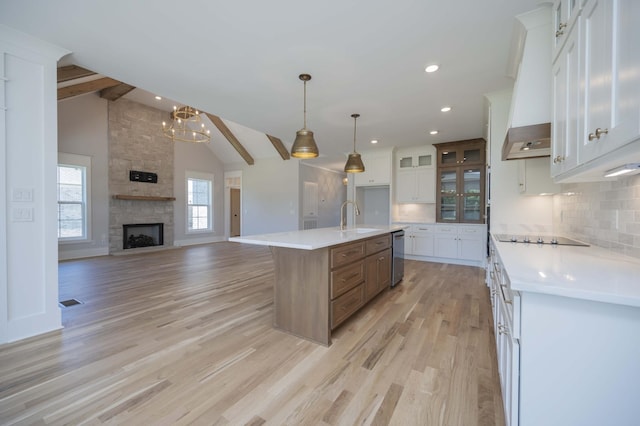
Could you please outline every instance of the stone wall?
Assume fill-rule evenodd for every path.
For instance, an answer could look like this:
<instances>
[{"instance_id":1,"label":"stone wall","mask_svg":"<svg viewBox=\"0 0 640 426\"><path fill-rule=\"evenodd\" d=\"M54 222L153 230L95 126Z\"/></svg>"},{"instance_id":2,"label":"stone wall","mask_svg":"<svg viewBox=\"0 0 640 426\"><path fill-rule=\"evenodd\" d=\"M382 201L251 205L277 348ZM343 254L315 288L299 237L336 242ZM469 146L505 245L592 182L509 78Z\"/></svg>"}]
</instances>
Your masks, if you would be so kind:
<instances>
[{"instance_id":1,"label":"stone wall","mask_svg":"<svg viewBox=\"0 0 640 426\"><path fill-rule=\"evenodd\" d=\"M122 98L114 102L109 102L108 108L109 170L109 253L123 252L123 224L156 223L164 223L164 246L172 246L174 239L174 201L156 201L122 200L113 199L113 195L123 195L169 197L174 197L174 151L173 142L162 134L161 123L168 118L168 113L134 102ZM158 175L158 183L130 182L129 177L129 170L152 172Z\"/></svg>"}]
</instances>

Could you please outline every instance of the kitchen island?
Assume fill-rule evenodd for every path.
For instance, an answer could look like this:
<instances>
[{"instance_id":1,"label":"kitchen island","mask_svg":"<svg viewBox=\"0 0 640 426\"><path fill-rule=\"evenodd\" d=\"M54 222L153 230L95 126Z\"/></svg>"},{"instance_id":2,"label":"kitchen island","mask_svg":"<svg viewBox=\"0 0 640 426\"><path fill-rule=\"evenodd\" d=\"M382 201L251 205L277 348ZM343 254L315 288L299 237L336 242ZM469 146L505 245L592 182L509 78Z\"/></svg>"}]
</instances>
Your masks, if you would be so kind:
<instances>
[{"instance_id":1,"label":"kitchen island","mask_svg":"<svg viewBox=\"0 0 640 426\"><path fill-rule=\"evenodd\" d=\"M331 345L331 332L375 296L391 284L391 232L403 229L403 226L370 226L342 229L336 227L229 238L234 242L269 246L273 257L275 269L274 302L274 327L281 330L326 346Z\"/></svg>"}]
</instances>

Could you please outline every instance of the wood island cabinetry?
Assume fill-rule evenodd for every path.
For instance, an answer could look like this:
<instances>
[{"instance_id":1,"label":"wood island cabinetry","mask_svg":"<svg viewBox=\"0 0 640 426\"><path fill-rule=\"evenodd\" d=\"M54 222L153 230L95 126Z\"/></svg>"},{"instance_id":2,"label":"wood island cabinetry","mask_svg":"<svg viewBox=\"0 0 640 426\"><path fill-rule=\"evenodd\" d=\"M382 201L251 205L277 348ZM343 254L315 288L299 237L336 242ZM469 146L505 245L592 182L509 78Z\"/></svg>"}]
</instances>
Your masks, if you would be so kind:
<instances>
[{"instance_id":1,"label":"wood island cabinetry","mask_svg":"<svg viewBox=\"0 0 640 426\"><path fill-rule=\"evenodd\" d=\"M331 344L331 332L370 300L391 284L391 235L387 233L356 241L313 250L304 250L282 247L271 247L276 272L274 298L275 311L274 326L284 331L327 346Z\"/></svg>"}]
</instances>

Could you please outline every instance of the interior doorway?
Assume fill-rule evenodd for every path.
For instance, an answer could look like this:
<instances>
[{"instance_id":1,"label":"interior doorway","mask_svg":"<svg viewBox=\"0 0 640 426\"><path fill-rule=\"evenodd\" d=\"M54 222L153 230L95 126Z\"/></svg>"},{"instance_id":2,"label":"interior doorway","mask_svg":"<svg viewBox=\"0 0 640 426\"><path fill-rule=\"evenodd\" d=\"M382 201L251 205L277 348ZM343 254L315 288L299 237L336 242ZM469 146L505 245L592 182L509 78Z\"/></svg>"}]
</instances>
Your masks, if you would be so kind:
<instances>
[{"instance_id":1,"label":"interior doorway","mask_svg":"<svg viewBox=\"0 0 640 426\"><path fill-rule=\"evenodd\" d=\"M241 235L240 220L240 188L230 188L230 228L230 237L235 237Z\"/></svg>"},{"instance_id":2,"label":"interior doorway","mask_svg":"<svg viewBox=\"0 0 640 426\"><path fill-rule=\"evenodd\" d=\"M228 237L242 236L242 171L227 171L225 174L225 223L225 235Z\"/></svg>"}]
</instances>

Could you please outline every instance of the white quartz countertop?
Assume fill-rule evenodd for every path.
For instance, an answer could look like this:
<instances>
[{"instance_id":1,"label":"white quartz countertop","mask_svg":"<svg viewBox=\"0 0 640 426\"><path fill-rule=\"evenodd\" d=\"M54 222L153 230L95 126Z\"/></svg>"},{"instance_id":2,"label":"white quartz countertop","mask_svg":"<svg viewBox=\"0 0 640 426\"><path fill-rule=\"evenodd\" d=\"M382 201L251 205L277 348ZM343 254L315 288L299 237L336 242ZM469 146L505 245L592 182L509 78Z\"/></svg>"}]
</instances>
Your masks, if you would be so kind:
<instances>
[{"instance_id":1,"label":"white quartz countertop","mask_svg":"<svg viewBox=\"0 0 640 426\"><path fill-rule=\"evenodd\" d=\"M313 250L345 243L388 233L406 228L406 226L400 225L381 226L379 225L360 225L356 227L349 227L343 231L338 227L322 228L316 229L265 234L236 237L229 238L229 241L251 244L291 248L306 250Z\"/></svg>"},{"instance_id":2,"label":"white quartz countertop","mask_svg":"<svg viewBox=\"0 0 640 426\"><path fill-rule=\"evenodd\" d=\"M510 288L516 291L542 293L631 306L640 307L640 260L622 255L599 247L564 246L499 242L493 238L498 253L510 281Z\"/></svg>"}]
</instances>

